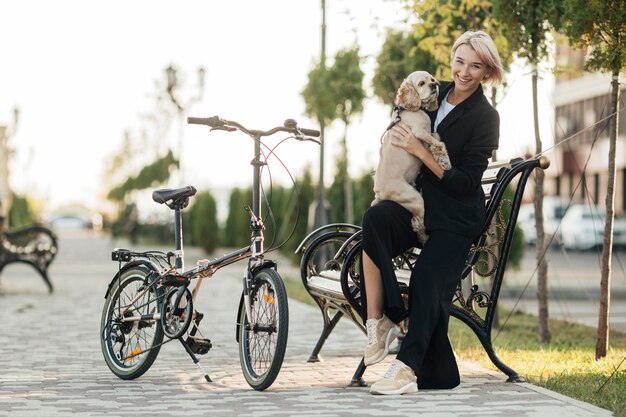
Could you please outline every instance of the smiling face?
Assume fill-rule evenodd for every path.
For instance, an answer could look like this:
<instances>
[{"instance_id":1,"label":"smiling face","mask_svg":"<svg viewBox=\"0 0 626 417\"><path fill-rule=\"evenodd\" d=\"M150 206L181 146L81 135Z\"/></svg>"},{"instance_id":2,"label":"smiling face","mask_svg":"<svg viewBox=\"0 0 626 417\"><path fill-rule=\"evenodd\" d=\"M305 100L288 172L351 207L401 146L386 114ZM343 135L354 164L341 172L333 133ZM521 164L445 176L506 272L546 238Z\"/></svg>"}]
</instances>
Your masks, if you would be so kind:
<instances>
[{"instance_id":1,"label":"smiling face","mask_svg":"<svg viewBox=\"0 0 626 417\"><path fill-rule=\"evenodd\" d=\"M470 46L466 44L462 44L456 50L452 58L451 67L453 80L455 84L455 90L458 98L463 99L467 98L477 89L484 78L489 76L490 72L489 68L480 58L474 49Z\"/></svg>"}]
</instances>

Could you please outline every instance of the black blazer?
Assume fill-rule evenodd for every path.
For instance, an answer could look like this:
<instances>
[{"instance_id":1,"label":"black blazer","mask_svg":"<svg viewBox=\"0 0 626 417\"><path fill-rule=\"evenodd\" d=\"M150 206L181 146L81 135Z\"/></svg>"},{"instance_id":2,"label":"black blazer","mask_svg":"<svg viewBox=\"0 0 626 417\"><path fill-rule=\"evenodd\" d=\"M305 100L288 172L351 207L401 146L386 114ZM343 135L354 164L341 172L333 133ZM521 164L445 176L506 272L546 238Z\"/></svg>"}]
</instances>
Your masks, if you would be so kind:
<instances>
[{"instance_id":1,"label":"black blazer","mask_svg":"<svg viewBox=\"0 0 626 417\"><path fill-rule=\"evenodd\" d=\"M454 108L439 124L437 132L446 146L451 161L452 169L445 171L442 179L437 178L431 171L424 166L418 180L425 203L425 225L427 232L435 230L445 230L474 238L480 231L485 219L485 199L481 184L481 179L493 150L498 149L499 133L499 116L496 110L492 107L483 93L481 86L473 94ZM442 82L440 90L439 103L443 100L454 85L452 82ZM429 112L432 128L438 111Z\"/></svg>"}]
</instances>

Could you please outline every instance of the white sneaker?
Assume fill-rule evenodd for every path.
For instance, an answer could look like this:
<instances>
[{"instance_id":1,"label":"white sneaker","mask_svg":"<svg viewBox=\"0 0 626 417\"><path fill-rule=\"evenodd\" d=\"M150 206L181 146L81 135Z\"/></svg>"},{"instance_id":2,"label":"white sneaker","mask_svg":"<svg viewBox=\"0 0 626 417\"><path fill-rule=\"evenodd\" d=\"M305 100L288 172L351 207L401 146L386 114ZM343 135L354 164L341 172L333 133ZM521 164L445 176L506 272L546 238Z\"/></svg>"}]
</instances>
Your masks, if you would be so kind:
<instances>
[{"instance_id":1,"label":"white sneaker","mask_svg":"<svg viewBox=\"0 0 626 417\"><path fill-rule=\"evenodd\" d=\"M367 335L368 339L364 355L364 364L367 366L375 364L383 360L389 352L390 345L400 332L400 328L393 323L387 316L383 315L382 319L368 319L366 322Z\"/></svg>"},{"instance_id":2,"label":"white sneaker","mask_svg":"<svg viewBox=\"0 0 626 417\"><path fill-rule=\"evenodd\" d=\"M396 358L391 364L389 368L382 378L371 386L370 390L370 394L379 395L389 395L412 394L418 392L418 388L415 375L411 368Z\"/></svg>"}]
</instances>

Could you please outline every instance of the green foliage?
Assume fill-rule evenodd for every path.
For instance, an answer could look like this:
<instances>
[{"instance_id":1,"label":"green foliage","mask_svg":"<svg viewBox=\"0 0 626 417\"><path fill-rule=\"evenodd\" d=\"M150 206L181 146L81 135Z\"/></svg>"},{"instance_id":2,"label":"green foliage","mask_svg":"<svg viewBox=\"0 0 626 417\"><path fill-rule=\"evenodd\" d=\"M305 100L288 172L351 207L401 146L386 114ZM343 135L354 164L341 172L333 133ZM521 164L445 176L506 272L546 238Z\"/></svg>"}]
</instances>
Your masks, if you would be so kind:
<instances>
[{"instance_id":1,"label":"green foliage","mask_svg":"<svg viewBox=\"0 0 626 417\"><path fill-rule=\"evenodd\" d=\"M374 176L372 171L365 171L360 177L356 178L354 186L355 190L354 207L354 214L355 224L361 225L363 216L365 212L371 205L371 203L374 199Z\"/></svg>"},{"instance_id":2,"label":"green foliage","mask_svg":"<svg viewBox=\"0 0 626 417\"><path fill-rule=\"evenodd\" d=\"M335 54L333 66L329 68L319 63L308 73L308 82L301 94L305 102L305 115L313 117L319 122L320 126L326 126L332 123L337 118L341 119L344 123L348 123L352 115L362 112L365 92L362 86L364 74L360 67L359 47L356 46L340 50Z\"/></svg>"},{"instance_id":3,"label":"green foliage","mask_svg":"<svg viewBox=\"0 0 626 417\"><path fill-rule=\"evenodd\" d=\"M498 49L503 66L506 70L512 61L512 53L508 45L508 40L503 31L505 25L493 15L496 1L484 0L414 0L408 2L412 4L412 11L419 17L413 28L418 47L431 55L438 64L435 76L442 79L450 79L450 59L451 49L456 39L467 30L482 30L489 34L493 39Z\"/></svg>"},{"instance_id":4,"label":"green foliage","mask_svg":"<svg viewBox=\"0 0 626 417\"><path fill-rule=\"evenodd\" d=\"M493 0L494 10L494 15L501 24L502 33L508 40L512 51L515 51L518 56L526 58L529 63L536 64L545 59L548 53L547 44L547 37L552 26L551 22L554 21L559 12L558 6L562 2L559 0Z\"/></svg>"},{"instance_id":5,"label":"green foliage","mask_svg":"<svg viewBox=\"0 0 626 417\"><path fill-rule=\"evenodd\" d=\"M367 171L350 182L353 189L353 222L360 226L365 211L370 207L371 203L374 199L374 177L371 171ZM343 183L344 179L342 165L345 164L340 155L336 161L336 169L337 171L332 183L327 192L327 197L331 211L330 222L346 222L344 207L345 205Z\"/></svg>"},{"instance_id":6,"label":"green foliage","mask_svg":"<svg viewBox=\"0 0 626 417\"><path fill-rule=\"evenodd\" d=\"M345 179L346 160L342 152L335 158L335 173L331 184L327 191L326 195L330 208L330 223L339 222L346 222L347 220L346 206L344 196L344 185Z\"/></svg>"},{"instance_id":7,"label":"green foliage","mask_svg":"<svg viewBox=\"0 0 626 417\"><path fill-rule=\"evenodd\" d=\"M121 184L115 187L108 193L107 198L111 200L121 202L129 192L136 190L140 190L153 187L157 185L165 182L169 179L171 171L179 165L171 150L163 157L159 158L152 163L147 165L142 168L137 176L128 178Z\"/></svg>"},{"instance_id":8,"label":"green foliage","mask_svg":"<svg viewBox=\"0 0 626 417\"><path fill-rule=\"evenodd\" d=\"M508 261L508 265L516 269L520 267L521 261L524 255L525 247L523 236L523 232L520 227L516 222L515 229L511 244ZM513 201L515 192L513 186L509 185L505 191L503 197L503 201ZM509 218L511 211L511 206L508 204L503 204L502 207L503 215L505 219Z\"/></svg>"},{"instance_id":9,"label":"green foliage","mask_svg":"<svg viewBox=\"0 0 626 417\"><path fill-rule=\"evenodd\" d=\"M394 30L388 30L386 36L382 49L376 60L376 67L372 82L374 93L384 103L393 107L396 92L404 78L412 72L418 70L425 70L435 75L440 64L433 58L431 54L417 47L418 39L405 32Z\"/></svg>"},{"instance_id":10,"label":"green foliage","mask_svg":"<svg viewBox=\"0 0 626 417\"><path fill-rule=\"evenodd\" d=\"M310 117L315 118L322 127L331 124L335 117L336 103L332 95L332 91L328 88L329 84L329 70L324 66L318 63L308 74L308 82L301 94L305 103L305 114Z\"/></svg>"},{"instance_id":11,"label":"green foliage","mask_svg":"<svg viewBox=\"0 0 626 417\"><path fill-rule=\"evenodd\" d=\"M309 208L314 200L315 192L310 167L307 167L301 178L297 179L296 187L282 188L281 197L278 201L272 196L272 209L274 213L274 218L276 222L275 227L277 231L274 246L285 243L282 249L282 253L291 259L295 259L294 251L299 244L304 238L308 232L308 214Z\"/></svg>"},{"instance_id":12,"label":"green foliage","mask_svg":"<svg viewBox=\"0 0 626 417\"><path fill-rule=\"evenodd\" d=\"M250 244L250 232L249 217L244 209L247 205L251 205L252 200L251 198L252 192L251 188L244 190L235 187L231 192L229 199L228 214L225 226L222 233L221 242L228 247L242 247Z\"/></svg>"},{"instance_id":13,"label":"green foliage","mask_svg":"<svg viewBox=\"0 0 626 417\"><path fill-rule=\"evenodd\" d=\"M362 85L363 83L364 74L360 67L359 47L356 46L343 49L337 52L334 58L334 62L328 73L328 88L334 100L336 112L336 117L340 119L347 125L353 115L361 113L363 109L363 101L365 98L365 92Z\"/></svg>"},{"instance_id":14,"label":"green foliage","mask_svg":"<svg viewBox=\"0 0 626 417\"><path fill-rule=\"evenodd\" d=\"M261 200L263 204L262 215L265 226L265 244L267 250L271 244L275 247L283 243L282 252L286 255L292 257L295 249L308 232L308 213L309 207L314 200L315 190L313 183L310 167L307 167L301 178L297 179L295 187L284 187L274 185L271 190L265 189L266 199ZM250 243L249 216L242 208L252 204L252 189L243 190L235 188L231 191L229 202L229 209L226 223L222 231L221 245L232 247L243 247ZM271 207L271 216L267 204Z\"/></svg>"},{"instance_id":15,"label":"green foliage","mask_svg":"<svg viewBox=\"0 0 626 417\"><path fill-rule=\"evenodd\" d=\"M568 37L571 44L581 46L589 51L585 64L585 68L590 71L596 70L609 71L614 75L626 69L626 5L625 1L607 0L586 1L580 0L564 0L562 13L558 25Z\"/></svg>"},{"instance_id":16,"label":"green foliage","mask_svg":"<svg viewBox=\"0 0 626 417\"><path fill-rule=\"evenodd\" d=\"M193 245L201 247L207 253L211 253L219 244L219 238L217 216L217 206L215 198L207 191L196 194L193 200L193 204L189 211L190 214L188 224L191 231L191 241Z\"/></svg>"},{"instance_id":17,"label":"green foliage","mask_svg":"<svg viewBox=\"0 0 626 417\"><path fill-rule=\"evenodd\" d=\"M37 219L36 213L29 202L27 198L13 193L12 202L8 217L8 227L13 228L17 228L35 223Z\"/></svg>"}]
</instances>

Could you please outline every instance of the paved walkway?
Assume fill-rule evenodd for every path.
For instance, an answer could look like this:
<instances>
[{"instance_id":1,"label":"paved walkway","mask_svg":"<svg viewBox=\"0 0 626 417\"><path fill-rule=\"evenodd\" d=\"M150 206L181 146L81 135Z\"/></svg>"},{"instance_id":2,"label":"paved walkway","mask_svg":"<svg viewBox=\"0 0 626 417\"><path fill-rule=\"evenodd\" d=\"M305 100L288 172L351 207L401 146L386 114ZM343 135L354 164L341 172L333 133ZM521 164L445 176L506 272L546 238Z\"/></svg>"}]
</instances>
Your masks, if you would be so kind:
<instances>
[{"instance_id":1,"label":"paved walkway","mask_svg":"<svg viewBox=\"0 0 626 417\"><path fill-rule=\"evenodd\" d=\"M116 266L108 260L112 245L105 239L74 235L61 240L61 254L50 269L56 293L48 295L40 278L26 266L9 266L0 277L0 304L3 316L0 338L0 416L222 416L338 416L361 415L394 416L605 416L610 412L526 383L506 383L502 374L489 371L467 362L461 362L462 384L455 389L447 391L420 391L417 395L381 397L369 395L367 388L350 388L346 386L360 359L360 348L365 342L365 336L349 323L340 323L322 351L324 362L311 364L306 361L321 329L321 318L316 308L290 300L290 327L288 347L282 370L273 386L265 392L256 392L248 387L239 368L234 325L240 290L241 265L230 266L203 286L197 308L206 314L201 327L213 343L213 349L200 361L215 382L207 384L178 342L165 345L152 368L141 378L131 381L120 380L109 371L102 358L98 337L103 295ZM381 364L368 368L364 376L366 382L374 382L387 368L389 358ZM194 252L188 251L188 262L194 262Z\"/></svg>"}]
</instances>

